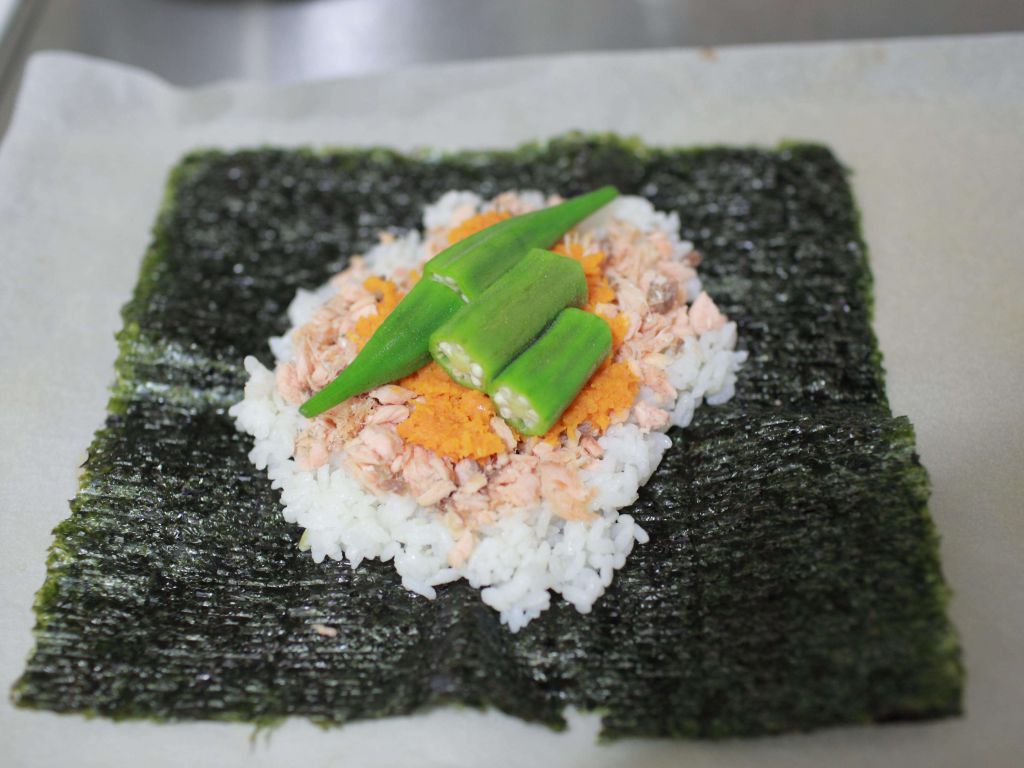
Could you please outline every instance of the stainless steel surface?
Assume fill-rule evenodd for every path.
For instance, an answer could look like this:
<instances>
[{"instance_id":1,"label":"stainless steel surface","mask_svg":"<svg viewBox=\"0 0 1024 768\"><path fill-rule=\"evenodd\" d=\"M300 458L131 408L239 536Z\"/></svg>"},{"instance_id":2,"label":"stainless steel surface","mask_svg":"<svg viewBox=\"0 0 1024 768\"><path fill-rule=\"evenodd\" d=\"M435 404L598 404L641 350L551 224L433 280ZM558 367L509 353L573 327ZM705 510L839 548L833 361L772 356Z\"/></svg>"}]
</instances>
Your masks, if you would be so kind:
<instances>
[{"instance_id":1,"label":"stainless steel surface","mask_svg":"<svg viewBox=\"0 0 1024 768\"><path fill-rule=\"evenodd\" d=\"M0 50L0 131L5 123L24 61L34 51L53 48L76 51L143 67L179 85L193 85L225 78L251 78L285 81L358 74L432 62L567 51L625 49L1010 31L1024 29L1023 0L580 0L313 0L282 2L227 0L22 0L22 10Z\"/></svg>"}]
</instances>

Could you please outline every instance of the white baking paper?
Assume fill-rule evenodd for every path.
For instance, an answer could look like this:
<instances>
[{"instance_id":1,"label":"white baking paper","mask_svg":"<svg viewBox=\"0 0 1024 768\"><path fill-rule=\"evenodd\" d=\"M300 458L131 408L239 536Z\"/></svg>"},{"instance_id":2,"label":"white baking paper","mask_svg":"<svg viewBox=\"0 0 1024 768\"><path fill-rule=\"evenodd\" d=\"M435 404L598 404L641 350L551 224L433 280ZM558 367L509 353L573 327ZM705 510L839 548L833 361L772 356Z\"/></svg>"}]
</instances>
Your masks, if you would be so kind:
<instances>
[{"instance_id":1,"label":"white baking paper","mask_svg":"<svg viewBox=\"0 0 1024 768\"><path fill-rule=\"evenodd\" d=\"M772 144L788 138L825 141L852 170L876 278L878 334L885 357L893 410L914 420L922 459L935 483L931 510L941 533L944 570L955 592L951 614L963 637L968 675L964 718L920 724L843 728L777 738L709 743L633 740L599 747L596 716L572 715L570 732L559 734L494 713L444 710L421 716L353 724L327 732L298 719L253 742L245 725L120 723L17 710L0 703L0 763L5 765L146 766L538 766L902 766L1019 765L1024 749L1024 447L1024 301L1024 35L993 37L545 57L436 67L365 78L279 87L236 83L183 92L137 70L67 54L42 54L32 59L9 134L0 149L0 463L0 684L9 689L31 648L32 596L42 582L51 528L67 513L77 467L93 432L103 421L121 304L128 298L170 166L190 148L277 145L387 145L399 148L505 147L575 129L635 134L654 144Z\"/></svg>"}]
</instances>

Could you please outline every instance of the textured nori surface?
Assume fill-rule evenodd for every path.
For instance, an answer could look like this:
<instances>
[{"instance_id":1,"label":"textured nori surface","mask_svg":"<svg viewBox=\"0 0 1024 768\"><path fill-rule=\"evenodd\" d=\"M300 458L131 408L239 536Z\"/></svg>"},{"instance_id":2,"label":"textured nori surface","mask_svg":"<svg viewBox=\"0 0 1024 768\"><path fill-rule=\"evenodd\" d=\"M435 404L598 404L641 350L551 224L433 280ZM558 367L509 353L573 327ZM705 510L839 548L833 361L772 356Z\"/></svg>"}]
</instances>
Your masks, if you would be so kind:
<instances>
[{"instance_id":1,"label":"textured nori surface","mask_svg":"<svg viewBox=\"0 0 1024 768\"><path fill-rule=\"evenodd\" d=\"M38 597L37 646L13 694L20 706L121 717L220 718L265 722L295 714L330 723L404 713L443 702L492 707L558 727L566 704L602 711L605 736L663 735L713 737L771 733L833 724L942 716L959 712L962 681L959 646L947 619L934 530L926 509L928 486L907 420L890 415L870 317L870 279L855 208L843 168L825 148L657 150L609 137L570 137L517 150L416 158L385 151L194 153L176 169L135 296L125 309L117 381L106 427L95 436L71 516L57 527L47 580ZM266 339L286 328L285 309L298 286L313 287L374 241L380 228L417 226L422 206L449 188L469 188L486 195L517 186L574 195L609 182L680 214L684 232L706 255L706 286L740 326L741 344L751 351L733 402L701 410L691 430L673 433L674 447L631 511L650 534L591 614L582 616L561 601L518 634L510 634L464 582L444 587L434 603L404 592L390 564L315 563L295 546L301 532L280 519L276 494L247 461L249 437L236 433L225 409L240 395L246 353L268 360ZM337 628L337 638L318 635L316 622Z\"/></svg>"}]
</instances>

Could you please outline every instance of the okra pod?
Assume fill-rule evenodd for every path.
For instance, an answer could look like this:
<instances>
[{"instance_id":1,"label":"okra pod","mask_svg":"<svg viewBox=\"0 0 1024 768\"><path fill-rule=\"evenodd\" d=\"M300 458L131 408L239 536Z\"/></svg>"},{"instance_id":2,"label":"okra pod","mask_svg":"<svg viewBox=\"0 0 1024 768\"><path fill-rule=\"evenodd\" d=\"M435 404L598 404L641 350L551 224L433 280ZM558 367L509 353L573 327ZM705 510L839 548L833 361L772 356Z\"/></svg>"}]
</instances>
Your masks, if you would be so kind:
<instances>
[{"instance_id":1,"label":"okra pod","mask_svg":"<svg viewBox=\"0 0 1024 768\"><path fill-rule=\"evenodd\" d=\"M597 315L573 308L564 309L544 333L499 374L488 390L496 411L522 435L544 435L570 405L611 351L612 335L608 323Z\"/></svg>"},{"instance_id":2,"label":"okra pod","mask_svg":"<svg viewBox=\"0 0 1024 768\"><path fill-rule=\"evenodd\" d=\"M453 245L433 258L425 265L424 275L447 285L462 295L465 300L472 301L533 248L548 248L560 239L570 228L614 199L619 193L614 187L607 186L551 207L509 218Z\"/></svg>"},{"instance_id":3,"label":"okra pod","mask_svg":"<svg viewBox=\"0 0 1024 768\"><path fill-rule=\"evenodd\" d=\"M334 380L304 403L299 410L302 415L311 418L354 396L412 373L430 361L428 341L432 331L440 326L465 303L451 290L440 284L429 280L421 279L399 303L383 322L356 357Z\"/></svg>"},{"instance_id":4,"label":"okra pod","mask_svg":"<svg viewBox=\"0 0 1024 768\"><path fill-rule=\"evenodd\" d=\"M424 276L381 325L355 359L329 385L306 401L299 409L304 416L313 417L351 397L409 374L430 360L428 341L431 334L471 298L475 298L534 247L551 245L574 225L616 197L618 193L613 187L605 187L554 206L500 222L457 243L438 254L425 265Z\"/></svg>"},{"instance_id":5,"label":"okra pod","mask_svg":"<svg viewBox=\"0 0 1024 768\"><path fill-rule=\"evenodd\" d=\"M582 267L578 261L546 250L533 249L473 301L465 305L430 336L430 354L459 384L482 390L516 357L540 335L548 324L567 306L584 306L587 300L587 284Z\"/></svg>"}]
</instances>

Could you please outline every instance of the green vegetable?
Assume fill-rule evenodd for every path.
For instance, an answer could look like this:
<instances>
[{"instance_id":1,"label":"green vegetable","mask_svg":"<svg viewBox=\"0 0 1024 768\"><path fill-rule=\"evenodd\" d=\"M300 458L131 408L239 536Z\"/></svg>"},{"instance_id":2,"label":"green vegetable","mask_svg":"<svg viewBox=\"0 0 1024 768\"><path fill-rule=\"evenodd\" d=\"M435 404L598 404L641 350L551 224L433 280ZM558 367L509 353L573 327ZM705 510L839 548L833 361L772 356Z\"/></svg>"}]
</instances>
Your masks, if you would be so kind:
<instances>
[{"instance_id":1,"label":"green vegetable","mask_svg":"<svg viewBox=\"0 0 1024 768\"><path fill-rule=\"evenodd\" d=\"M607 322L597 315L574 308L564 309L543 334L499 374L488 391L499 414L523 435L541 435L546 433L569 406L611 350L612 334Z\"/></svg>"},{"instance_id":2,"label":"green vegetable","mask_svg":"<svg viewBox=\"0 0 1024 768\"><path fill-rule=\"evenodd\" d=\"M349 398L412 373L429 360L428 341L430 335L466 301L475 298L534 247L551 245L575 224L619 195L615 187L604 187L555 206L508 219L485 229L445 249L425 265L424 276L384 321L352 362L329 384L301 405L300 413L308 418L314 417Z\"/></svg>"},{"instance_id":3,"label":"green vegetable","mask_svg":"<svg viewBox=\"0 0 1024 768\"><path fill-rule=\"evenodd\" d=\"M435 282L421 279L385 319L352 362L330 383L302 404L299 412L308 418L314 417L349 398L413 373L429 361L427 342L431 330L438 327L464 305L463 301L449 289Z\"/></svg>"},{"instance_id":4,"label":"green vegetable","mask_svg":"<svg viewBox=\"0 0 1024 768\"><path fill-rule=\"evenodd\" d=\"M460 385L485 390L494 377L539 336L547 325L567 306L582 306L587 301L587 283L579 261L545 250L533 249L475 300L464 306L430 336L430 354Z\"/></svg>"},{"instance_id":5,"label":"green vegetable","mask_svg":"<svg viewBox=\"0 0 1024 768\"><path fill-rule=\"evenodd\" d=\"M573 226L617 197L619 191L609 185L551 207L507 219L453 245L430 260L424 268L424 274L451 287L471 302L533 248L548 248L560 239Z\"/></svg>"},{"instance_id":6,"label":"green vegetable","mask_svg":"<svg viewBox=\"0 0 1024 768\"><path fill-rule=\"evenodd\" d=\"M963 683L959 640L945 612L948 595L912 427L889 413L870 318L870 274L844 166L824 147L653 149L617 138L572 136L508 151L413 157L386 150L200 152L177 167L118 340L117 378L107 418L89 448L71 513L58 525L36 607L35 646L12 693L17 706L94 716L182 721L220 719L265 723L291 716L331 724L410 714L445 705L488 708L558 728L566 705L601 713L601 737L737 737L838 725L940 717L960 712ZM740 343L750 352L731 402L699 410L627 512L649 533L589 615L554 595L551 609L513 636L465 580L442 585L434 602L406 592L391 563L316 561L297 547L301 531L280 517L280 492L247 459L253 443L237 430L225 410L243 395L245 354L273 364L266 340L288 330L287 308L297 288L320 284L388 227L415 228L423 206L450 189L585 190L607 182L681 216L683 232L705 256L700 278L741 330ZM60 510L24 502L5 510L11 515L58 515Z\"/></svg>"}]
</instances>

